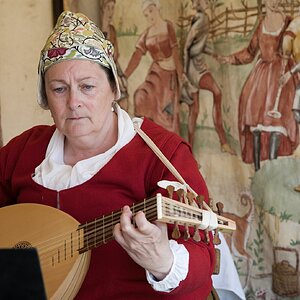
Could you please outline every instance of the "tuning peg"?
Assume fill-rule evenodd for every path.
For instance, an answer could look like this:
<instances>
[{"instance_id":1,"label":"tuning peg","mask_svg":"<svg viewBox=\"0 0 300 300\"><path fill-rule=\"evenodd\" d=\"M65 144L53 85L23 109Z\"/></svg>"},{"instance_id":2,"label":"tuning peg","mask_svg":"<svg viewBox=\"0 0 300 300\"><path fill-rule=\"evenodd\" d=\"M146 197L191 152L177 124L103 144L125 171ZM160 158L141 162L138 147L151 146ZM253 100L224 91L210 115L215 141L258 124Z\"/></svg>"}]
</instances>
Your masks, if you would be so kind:
<instances>
[{"instance_id":1,"label":"tuning peg","mask_svg":"<svg viewBox=\"0 0 300 300\"><path fill-rule=\"evenodd\" d=\"M203 195L197 195L196 199L196 203L197 203L200 209L204 208L203 207L203 203L205 199Z\"/></svg>"},{"instance_id":2,"label":"tuning peg","mask_svg":"<svg viewBox=\"0 0 300 300\"><path fill-rule=\"evenodd\" d=\"M187 193L184 193L183 195L184 203L188 205L189 205L189 200L187 196Z\"/></svg>"},{"instance_id":3,"label":"tuning peg","mask_svg":"<svg viewBox=\"0 0 300 300\"><path fill-rule=\"evenodd\" d=\"M188 225L185 224L184 236L184 240L187 241L190 237L189 229Z\"/></svg>"},{"instance_id":4,"label":"tuning peg","mask_svg":"<svg viewBox=\"0 0 300 300\"><path fill-rule=\"evenodd\" d=\"M222 215L223 214L223 210L224 206L222 202L217 202L216 204L217 210L219 215Z\"/></svg>"},{"instance_id":5,"label":"tuning peg","mask_svg":"<svg viewBox=\"0 0 300 300\"><path fill-rule=\"evenodd\" d=\"M200 242L201 240L201 238L199 232L198 228L199 230L199 225L195 225L194 228L193 240L197 242Z\"/></svg>"},{"instance_id":6,"label":"tuning peg","mask_svg":"<svg viewBox=\"0 0 300 300\"><path fill-rule=\"evenodd\" d=\"M187 197L189 205L192 205L194 201L195 196L192 192L188 192L187 195Z\"/></svg>"},{"instance_id":7,"label":"tuning peg","mask_svg":"<svg viewBox=\"0 0 300 300\"><path fill-rule=\"evenodd\" d=\"M182 204L183 201L184 190L183 189L179 189L177 191L178 199Z\"/></svg>"},{"instance_id":8,"label":"tuning peg","mask_svg":"<svg viewBox=\"0 0 300 300\"><path fill-rule=\"evenodd\" d=\"M213 199L211 198L209 198L209 205L212 210L213 208Z\"/></svg>"},{"instance_id":9,"label":"tuning peg","mask_svg":"<svg viewBox=\"0 0 300 300\"><path fill-rule=\"evenodd\" d=\"M168 185L166 189L167 189L169 198L173 198L174 188L174 186L170 185Z\"/></svg>"},{"instance_id":10,"label":"tuning peg","mask_svg":"<svg viewBox=\"0 0 300 300\"><path fill-rule=\"evenodd\" d=\"M216 245L222 244L221 243L221 241L219 235L219 229L216 229L215 232L213 240L213 244Z\"/></svg>"},{"instance_id":11,"label":"tuning peg","mask_svg":"<svg viewBox=\"0 0 300 300\"><path fill-rule=\"evenodd\" d=\"M175 225L172 233L172 237L173 239L177 239L180 238L181 234L178 226L178 222L175 222Z\"/></svg>"}]
</instances>

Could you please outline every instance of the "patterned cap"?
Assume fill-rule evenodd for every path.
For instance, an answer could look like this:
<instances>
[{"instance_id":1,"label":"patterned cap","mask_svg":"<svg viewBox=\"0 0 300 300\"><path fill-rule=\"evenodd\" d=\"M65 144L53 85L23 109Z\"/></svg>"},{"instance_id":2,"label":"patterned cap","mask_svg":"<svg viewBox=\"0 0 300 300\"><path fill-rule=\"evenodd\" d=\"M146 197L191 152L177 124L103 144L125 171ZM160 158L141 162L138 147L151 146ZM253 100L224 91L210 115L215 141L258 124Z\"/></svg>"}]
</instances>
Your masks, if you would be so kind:
<instances>
[{"instance_id":1,"label":"patterned cap","mask_svg":"<svg viewBox=\"0 0 300 300\"><path fill-rule=\"evenodd\" d=\"M68 11L64 11L59 17L56 24L47 41L41 53L38 71L39 78L38 101L41 107L47 109L48 105L44 89L44 75L48 68L54 64L64 60L71 60L75 59L86 60L99 63L99 64L112 70L115 80L117 88L117 96L116 100L120 98L120 92L116 67L113 57L114 49L112 43L106 39L95 23L90 20L84 15L80 13L75 13Z\"/></svg>"}]
</instances>

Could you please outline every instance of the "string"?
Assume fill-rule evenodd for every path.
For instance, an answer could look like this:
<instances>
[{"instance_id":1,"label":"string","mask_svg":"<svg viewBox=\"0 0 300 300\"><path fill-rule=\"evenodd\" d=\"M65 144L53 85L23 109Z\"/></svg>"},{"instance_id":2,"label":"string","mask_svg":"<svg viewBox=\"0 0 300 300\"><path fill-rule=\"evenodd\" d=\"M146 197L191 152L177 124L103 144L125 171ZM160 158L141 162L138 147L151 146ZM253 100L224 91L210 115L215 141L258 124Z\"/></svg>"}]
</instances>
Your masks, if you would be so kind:
<instances>
[{"instance_id":1,"label":"string","mask_svg":"<svg viewBox=\"0 0 300 300\"><path fill-rule=\"evenodd\" d=\"M53 255L64 256L66 251L67 250L63 249L61 254L59 248L67 245L65 244L70 244L71 242L67 242L73 233L75 233L75 237L72 240L72 243L76 244L76 243L80 244L80 241L87 244L88 247L81 247L76 248L76 251L84 252L98 246L103 242L104 243L113 239L113 225L117 224L121 215L121 211L119 211L95 220L91 222L85 224L81 224L76 231L71 231L58 236L52 238L35 245L39 250L40 260L50 259ZM144 206L151 200L151 202L156 201L156 198L153 198L138 204L132 206L139 210L144 207L148 218L156 218L156 202L152 203L151 206ZM83 230L83 234L79 234L81 230ZM100 226L97 224L105 224ZM89 241L93 238L93 242ZM56 253L54 252L59 251Z\"/></svg>"}]
</instances>

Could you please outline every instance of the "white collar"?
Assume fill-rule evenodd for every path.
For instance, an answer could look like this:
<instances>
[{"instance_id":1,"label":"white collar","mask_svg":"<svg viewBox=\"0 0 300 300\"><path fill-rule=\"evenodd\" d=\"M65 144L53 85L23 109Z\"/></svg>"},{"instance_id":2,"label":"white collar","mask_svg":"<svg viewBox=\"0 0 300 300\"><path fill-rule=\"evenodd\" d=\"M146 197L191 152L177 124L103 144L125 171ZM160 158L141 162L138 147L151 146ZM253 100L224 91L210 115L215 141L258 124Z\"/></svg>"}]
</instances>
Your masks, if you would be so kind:
<instances>
[{"instance_id":1,"label":"white collar","mask_svg":"<svg viewBox=\"0 0 300 300\"><path fill-rule=\"evenodd\" d=\"M105 152L90 158L78 162L73 166L65 165L63 160L64 154L64 136L57 128L52 136L48 145L44 161L35 169L35 174L33 178L34 181L50 189L57 190L63 190L80 184L85 182L95 175L104 165L108 163L113 156L123 147L131 141L136 134L134 130L133 123L129 115L116 104L116 111L118 118L118 138L116 144L111 148Z\"/></svg>"}]
</instances>

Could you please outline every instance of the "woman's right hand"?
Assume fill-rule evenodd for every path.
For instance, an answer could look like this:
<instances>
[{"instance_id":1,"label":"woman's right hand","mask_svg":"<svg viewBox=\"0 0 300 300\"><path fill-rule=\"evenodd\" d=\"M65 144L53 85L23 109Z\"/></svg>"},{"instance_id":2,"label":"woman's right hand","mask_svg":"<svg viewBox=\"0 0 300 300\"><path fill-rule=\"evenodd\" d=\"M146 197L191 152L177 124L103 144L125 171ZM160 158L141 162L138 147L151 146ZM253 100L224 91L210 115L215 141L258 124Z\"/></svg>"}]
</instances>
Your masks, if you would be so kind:
<instances>
[{"instance_id":1,"label":"woman's right hand","mask_svg":"<svg viewBox=\"0 0 300 300\"><path fill-rule=\"evenodd\" d=\"M224 63L231 64L232 64L232 60L231 56L227 56L217 55L215 57L217 61L221 64L226 64Z\"/></svg>"},{"instance_id":2,"label":"woman's right hand","mask_svg":"<svg viewBox=\"0 0 300 300\"><path fill-rule=\"evenodd\" d=\"M115 239L135 262L142 267L150 272L158 280L162 280L170 271L173 264L173 253L169 244L167 225L159 222L151 223L147 220L144 213L140 211L134 216L132 212L128 206L124 206L122 212L120 219L120 223L116 224L113 232Z\"/></svg>"}]
</instances>

